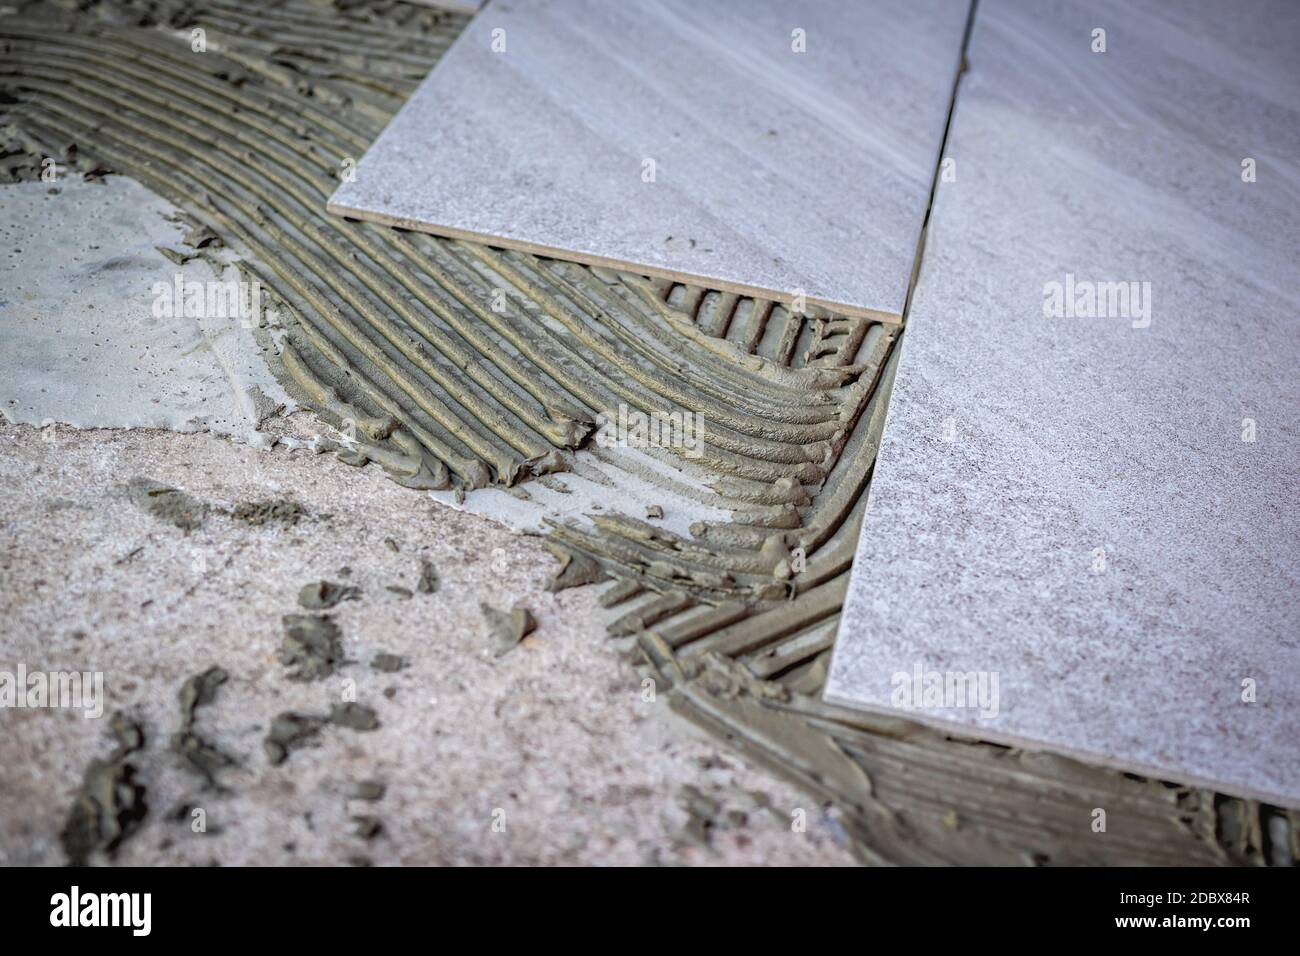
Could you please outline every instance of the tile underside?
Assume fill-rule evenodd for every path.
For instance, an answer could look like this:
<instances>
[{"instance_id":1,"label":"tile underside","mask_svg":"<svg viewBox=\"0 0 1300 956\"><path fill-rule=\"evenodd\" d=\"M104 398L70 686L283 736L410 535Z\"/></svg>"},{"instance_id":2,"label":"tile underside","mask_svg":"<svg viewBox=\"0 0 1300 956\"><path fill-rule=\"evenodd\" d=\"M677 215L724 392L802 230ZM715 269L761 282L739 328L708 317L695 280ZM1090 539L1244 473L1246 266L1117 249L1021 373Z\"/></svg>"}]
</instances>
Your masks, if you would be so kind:
<instances>
[{"instance_id":1,"label":"tile underside","mask_svg":"<svg viewBox=\"0 0 1300 956\"><path fill-rule=\"evenodd\" d=\"M675 0L628 4L557 0L491 5L474 20L329 201L330 212L428 232L787 301L802 293L808 304L895 322L903 307L959 60L969 4L955 0L792 3L767 0L698 4Z\"/></svg>"},{"instance_id":2,"label":"tile underside","mask_svg":"<svg viewBox=\"0 0 1300 956\"><path fill-rule=\"evenodd\" d=\"M956 161L957 181L940 185L826 694L835 703L908 716L996 741L1025 744L1281 804L1300 804L1300 523L1295 506L1300 460L1300 341L1294 252L1300 245L1300 121L1293 93L1300 84L1300 14L1292 3L1253 2L1246 11L1203 2L1163 15L1155 4L1024 2L979 7L946 154ZM983 675L988 703L998 676L998 707L973 708L915 695L933 672ZM1136 281L1150 311L1094 308L1112 317L1087 318L1086 284ZM1057 290L1073 290L1076 317L1050 317ZM1106 53L1092 52L1095 28L1106 29ZM1243 180L1250 158L1258 179Z\"/></svg>"}]
</instances>

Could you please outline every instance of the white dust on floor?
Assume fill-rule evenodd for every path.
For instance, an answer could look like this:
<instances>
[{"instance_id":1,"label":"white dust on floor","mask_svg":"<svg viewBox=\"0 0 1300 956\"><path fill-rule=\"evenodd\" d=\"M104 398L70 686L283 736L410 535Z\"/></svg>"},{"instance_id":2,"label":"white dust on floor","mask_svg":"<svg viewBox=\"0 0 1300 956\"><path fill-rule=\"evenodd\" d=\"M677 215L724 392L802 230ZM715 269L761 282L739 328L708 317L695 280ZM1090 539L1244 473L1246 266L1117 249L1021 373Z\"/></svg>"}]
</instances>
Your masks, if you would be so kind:
<instances>
[{"instance_id":1,"label":"white dust on floor","mask_svg":"<svg viewBox=\"0 0 1300 956\"><path fill-rule=\"evenodd\" d=\"M295 405L270 372L248 318L233 314L226 296L241 277L228 265L219 278L210 264L197 258L178 266L155 248L179 249L188 227L175 220L176 208L132 179L112 175L98 182L63 176L55 183L25 183L0 187L0 411L12 422L39 425L65 423L85 427L154 427L186 432L206 430L260 445L259 421L280 405L291 411ZM234 257L220 250L224 263Z\"/></svg>"}]
</instances>

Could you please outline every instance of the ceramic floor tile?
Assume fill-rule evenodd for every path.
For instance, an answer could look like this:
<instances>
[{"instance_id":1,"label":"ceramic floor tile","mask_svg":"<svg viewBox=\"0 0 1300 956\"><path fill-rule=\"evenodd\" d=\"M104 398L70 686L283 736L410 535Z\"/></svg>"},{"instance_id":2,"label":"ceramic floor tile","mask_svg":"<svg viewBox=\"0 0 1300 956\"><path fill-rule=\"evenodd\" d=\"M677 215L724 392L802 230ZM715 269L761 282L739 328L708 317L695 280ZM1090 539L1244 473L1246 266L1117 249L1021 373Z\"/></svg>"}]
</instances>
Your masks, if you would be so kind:
<instances>
[{"instance_id":1,"label":"ceramic floor tile","mask_svg":"<svg viewBox=\"0 0 1300 956\"><path fill-rule=\"evenodd\" d=\"M955 180L940 185L828 685L829 700L958 728L982 738L1055 750L1137 771L1291 805L1300 803L1300 291L1295 260L1300 243L1300 6L1284 2L1179 4L1176 16L1151 3L1020 2L979 4L946 155L954 159Z\"/></svg>"},{"instance_id":2,"label":"ceramic floor tile","mask_svg":"<svg viewBox=\"0 0 1300 956\"><path fill-rule=\"evenodd\" d=\"M330 199L329 211L415 229L790 301L801 293L808 304L888 319L901 315L947 116L969 7L963 0L753 0L606 2L595 0L520 0L486 6Z\"/></svg>"}]
</instances>

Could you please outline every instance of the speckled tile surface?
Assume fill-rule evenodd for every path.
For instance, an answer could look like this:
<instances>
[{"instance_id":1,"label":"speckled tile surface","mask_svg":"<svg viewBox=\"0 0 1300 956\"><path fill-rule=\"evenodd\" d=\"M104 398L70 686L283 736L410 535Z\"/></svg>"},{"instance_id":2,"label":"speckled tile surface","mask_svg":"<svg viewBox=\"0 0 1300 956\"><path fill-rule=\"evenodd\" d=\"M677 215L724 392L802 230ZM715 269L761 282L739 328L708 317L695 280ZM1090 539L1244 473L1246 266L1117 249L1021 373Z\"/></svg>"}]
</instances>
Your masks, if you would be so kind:
<instances>
[{"instance_id":1,"label":"speckled tile surface","mask_svg":"<svg viewBox=\"0 0 1300 956\"><path fill-rule=\"evenodd\" d=\"M831 2L650 0L628 5L582 0L492 3L476 18L331 198L332 212L599 265L609 265L742 293L754 293L886 318L901 315L956 75L969 5L961 0L835 0Z\"/></svg>"},{"instance_id":2,"label":"speckled tile surface","mask_svg":"<svg viewBox=\"0 0 1300 956\"><path fill-rule=\"evenodd\" d=\"M1300 7L1289 3L1187 4L1171 19L1152 4L1023 2L980 5L946 154L955 160L955 181L941 183L826 694L839 703L909 715L998 741L1025 744L1290 805L1300 803L1300 375L1300 309L1295 252L1300 246L1300 118L1294 93L1300 85ZM1086 283L1137 282L1142 305L1087 318ZM933 675L974 674L965 707L955 693L926 697ZM1052 316L1055 294L1072 287L1077 308ZM1106 30L1106 52L1092 52L1095 28Z\"/></svg>"}]
</instances>

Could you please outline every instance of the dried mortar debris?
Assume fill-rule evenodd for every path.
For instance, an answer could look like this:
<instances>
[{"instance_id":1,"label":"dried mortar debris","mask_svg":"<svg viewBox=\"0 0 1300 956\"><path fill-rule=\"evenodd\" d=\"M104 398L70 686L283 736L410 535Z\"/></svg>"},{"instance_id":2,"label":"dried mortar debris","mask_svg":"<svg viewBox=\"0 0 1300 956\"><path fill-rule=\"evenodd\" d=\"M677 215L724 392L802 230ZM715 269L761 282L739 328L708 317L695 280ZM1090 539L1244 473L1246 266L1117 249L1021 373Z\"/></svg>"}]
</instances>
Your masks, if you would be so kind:
<instances>
[{"instance_id":1,"label":"dried mortar debris","mask_svg":"<svg viewBox=\"0 0 1300 956\"><path fill-rule=\"evenodd\" d=\"M382 652L375 655L371 660L370 667L375 670L388 673L394 673L399 672L409 667L409 662L403 656Z\"/></svg>"},{"instance_id":2,"label":"dried mortar debris","mask_svg":"<svg viewBox=\"0 0 1300 956\"><path fill-rule=\"evenodd\" d=\"M236 503L231 513L235 519L254 526L277 524L290 527L296 525L301 518L306 515L306 510L296 501L286 498L277 498Z\"/></svg>"},{"instance_id":3,"label":"dried mortar debris","mask_svg":"<svg viewBox=\"0 0 1300 956\"><path fill-rule=\"evenodd\" d=\"M440 585L440 579L437 571L432 562L425 558L421 558L421 571L416 589L419 593L428 594L436 593Z\"/></svg>"},{"instance_id":4,"label":"dried mortar debris","mask_svg":"<svg viewBox=\"0 0 1300 956\"><path fill-rule=\"evenodd\" d=\"M175 488L148 478L138 477L129 480L124 487L131 501L142 510L156 518L187 532L201 528L210 510L210 506Z\"/></svg>"},{"instance_id":5,"label":"dried mortar debris","mask_svg":"<svg viewBox=\"0 0 1300 956\"><path fill-rule=\"evenodd\" d=\"M111 857L126 839L139 829L148 812L145 787L137 781L137 767L126 758L143 749L145 742L142 727L118 712L111 719L110 728L118 744L107 759L93 759L85 771L82 784L69 813L60 839L69 863L74 866L85 866L94 852L102 852Z\"/></svg>"},{"instance_id":6,"label":"dried mortar debris","mask_svg":"<svg viewBox=\"0 0 1300 956\"><path fill-rule=\"evenodd\" d=\"M385 794L388 787L383 782L374 780L365 780L347 784L343 788L344 797L351 799L373 802L381 800Z\"/></svg>"},{"instance_id":7,"label":"dried mortar debris","mask_svg":"<svg viewBox=\"0 0 1300 956\"><path fill-rule=\"evenodd\" d=\"M329 721L328 716L314 715L290 711L278 714L273 718L269 732L263 744L269 762L274 765L282 764L293 751L309 745Z\"/></svg>"},{"instance_id":8,"label":"dried mortar debris","mask_svg":"<svg viewBox=\"0 0 1300 956\"><path fill-rule=\"evenodd\" d=\"M329 718L331 722L337 725L361 732L367 732L376 730L380 727L380 722L375 711L370 707L353 702L332 705Z\"/></svg>"},{"instance_id":9,"label":"dried mortar debris","mask_svg":"<svg viewBox=\"0 0 1300 956\"><path fill-rule=\"evenodd\" d=\"M214 702L219 687L229 679L224 669L215 666L187 679L178 693L182 721L179 731L171 737L170 748L182 757L187 767L201 777L207 789L220 789L216 776L219 770L238 765L238 761L198 734L194 729L198 709Z\"/></svg>"},{"instance_id":10,"label":"dried mortar debris","mask_svg":"<svg viewBox=\"0 0 1300 956\"><path fill-rule=\"evenodd\" d=\"M489 627L490 648L494 656L500 657L514 648L529 634L536 628L537 624L531 612L526 608L516 606L509 612L503 612L483 602L480 607Z\"/></svg>"},{"instance_id":11,"label":"dried mortar debris","mask_svg":"<svg viewBox=\"0 0 1300 956\"><path fill-rule=\"evenodd\" d=\"M342 631L329 615L286 614L282 619L284 633L280 655L281 662L292 669L288 679L296 681L317 681L334 673L346 661L342 645Z\"/></svg>"},{"instance_id":12,"label":"dried mortar debris","mask_svg":"<svg viewBox=\"0 0 1300 956\"><path fill-rule=\"evenodd\" d=\"M350 585L341 585L323 580L303 586L299 593L298 600L299 605L308 610L329 610L345 600L359 600L362 594L361 588Z\"/></svg>"}]
</instances>

